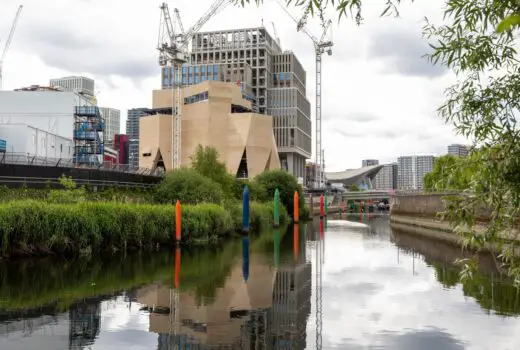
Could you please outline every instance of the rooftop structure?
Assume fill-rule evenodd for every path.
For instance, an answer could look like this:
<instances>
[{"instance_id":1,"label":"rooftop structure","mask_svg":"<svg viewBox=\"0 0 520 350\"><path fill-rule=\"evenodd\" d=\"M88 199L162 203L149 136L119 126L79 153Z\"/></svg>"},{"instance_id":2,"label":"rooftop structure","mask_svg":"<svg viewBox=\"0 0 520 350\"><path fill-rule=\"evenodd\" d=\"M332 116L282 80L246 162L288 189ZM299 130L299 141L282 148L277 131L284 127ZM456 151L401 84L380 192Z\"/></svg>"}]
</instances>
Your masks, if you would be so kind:
<instances>
[{"instance_id":1,"label":"rooftop structure","mask_svg":"<svg viewBox=\"0 0 520 350\"><path fill-rule=\"evenodd\" d=\"M95 85L94 80L86 77L78 76L68 76L70 77L65 77L53 79L50 80L49 85L52 87L59 88L65 91L70 92L74 92L91 97L95 96L94 89Z\"/></svg>"},{"instance_id":2,"label":"rooftop structure","mask_svg":"<svg viewBox=\"0 0 520 350\"><path fill-rule=\"evenodd\" d=\"M344 171L336 172L327 172L326 175L327 181L332 184L343 184L344 187L347 187L353 184L358 184L363 183L367 184L369 188L371 188L371 184L374 178L384 165L373 165L371 166L364 167L357 169L348 169Z\"/></svg>"}]
</instances>

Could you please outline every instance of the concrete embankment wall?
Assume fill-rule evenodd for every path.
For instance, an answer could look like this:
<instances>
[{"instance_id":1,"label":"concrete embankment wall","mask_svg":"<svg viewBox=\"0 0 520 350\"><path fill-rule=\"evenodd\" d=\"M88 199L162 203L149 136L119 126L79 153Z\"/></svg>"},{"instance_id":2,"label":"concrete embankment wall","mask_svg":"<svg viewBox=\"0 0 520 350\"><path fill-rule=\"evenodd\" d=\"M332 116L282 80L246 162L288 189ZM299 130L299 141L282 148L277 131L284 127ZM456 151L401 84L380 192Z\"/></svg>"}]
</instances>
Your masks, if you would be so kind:
<instances>
[{"instance_id":1,"label":"concrete embankment wall","mask_svg":"<svg viewBox=\"0 0 520 350\"><path fill-rule=\"evenodd\" d=\"M405 230L418 236L428 237L451 244L460 244L460 238L454 234L452 227L448 221L443 221L438 214L446 209L443 198L450 194L442 193L435 194L415 194L397 195L393 200L391 204L390 215L390 221L393 228L399 230ZM477 220L478 224L475 227L476 232L480 233L484 232L486 223L489 222L491 211L484 206L477 210ZM520 236L516 236L515 232L502 236L507 240L519 240ZM491 249L491 246L486 246L487 249Z\"/></svg>"}]
</instances>

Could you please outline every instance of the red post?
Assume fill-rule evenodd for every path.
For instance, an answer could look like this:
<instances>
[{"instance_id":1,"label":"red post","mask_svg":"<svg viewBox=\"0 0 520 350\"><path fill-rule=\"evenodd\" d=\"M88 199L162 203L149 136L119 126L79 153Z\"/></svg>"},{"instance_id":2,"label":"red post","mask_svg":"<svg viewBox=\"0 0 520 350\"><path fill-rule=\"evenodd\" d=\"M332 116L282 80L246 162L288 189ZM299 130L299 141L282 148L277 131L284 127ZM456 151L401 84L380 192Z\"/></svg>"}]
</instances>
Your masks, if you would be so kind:
<instances>
[{"instance_id":1,"label":"red post","mask_svg":"<svg viewBox=\"0 0 520 350\"><path fill-rule=\"evenodd\" d=\"M179 199L176 203L175 217L176 231L176 241L179 242L180 242L181 238L181 205Z\"/></svg>"},{"instance_id":2,"label":"red post","mask_svg":"<svg viewBox=\"0 0 520 350\"><path fill-rule=\"evenodd\" d=\"M323 218L325 214L324 211L324 198L323 193L320 197L320 217Z\"/></svg>"}]
</instances>

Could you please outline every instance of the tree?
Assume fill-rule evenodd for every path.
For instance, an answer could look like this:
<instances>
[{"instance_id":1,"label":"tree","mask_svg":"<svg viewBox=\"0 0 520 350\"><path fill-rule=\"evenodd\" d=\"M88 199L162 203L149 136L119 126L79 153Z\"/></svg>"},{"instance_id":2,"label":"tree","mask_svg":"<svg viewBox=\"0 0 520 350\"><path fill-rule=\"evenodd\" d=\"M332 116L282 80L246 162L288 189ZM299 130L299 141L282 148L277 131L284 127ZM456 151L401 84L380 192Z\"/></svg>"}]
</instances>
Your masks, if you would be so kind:
<instances>
[{"instance_id":1,"label":"tree","mask_svg":"<svg viewBox=\"0 0 520 350\"><path fill-rule=\"evenodd\" d=\"M191 158L191 164L192 168L202 175L212 180L220 185L225 196L229 197L233 196L233 189L234 177L229 173L225 164L219 160L219 154L215 147L203 146L199 144Z\"/></svg>"},{"instance_id":2,"label":"tree","mask_svg":"<svg viewBox=\"0 0 520 350\"><path fill-rule=\"evenodd\" d=\"M154 195L154 199L160 203L169 203L173 204L178 200L187 204L194 204L203 202L216 203L221 203L223 195L220 185L214 181L204 176L195 170L187 168L181 168L168 172L162 181L156 188Z\"/></svg>"},{"instance_id":3,"label":"tree","mask_svg":"<svg viewBox=\"0 0 520 350\"><path fill-rule=\"evenodd\" d=\"M349 191L355 192L360 191L360 189L358 185L356 184L351 184L349 187Z\"/></svg>"},{"instance_id":4,"label":"tree","mask_svg":"<svg viewBox=\"0 0 520 350\"><path fill-rule=\"evenodd\" d=\"M436 158L433 169L432 171L424 176L424 188L430 190L464 190L469 188L471 179L474 174L474 170L471 164L472 164L473 156L470 158L463 158L454 156L449 154L444 156Z\"/></svg>"},{"instance_id":5,"label":"tree","mask_svg":"<svg viewBox=\"0 0 520 350\"><path fill-rule=\"evenodd\" d=\"M292 216L294 212L294 194L297 190L299 194L299 211L301 216L303 217L305 213L305 205L304 192L302 187L294 176L286 171L282 170L272 170L270 171L266 171L256 176L252 181L255 186L259 186L264 189L268 199L273 199L276 188L278 188L280 195L280 200L287 210L290 216Z\"/></svg>"}]
</instances>

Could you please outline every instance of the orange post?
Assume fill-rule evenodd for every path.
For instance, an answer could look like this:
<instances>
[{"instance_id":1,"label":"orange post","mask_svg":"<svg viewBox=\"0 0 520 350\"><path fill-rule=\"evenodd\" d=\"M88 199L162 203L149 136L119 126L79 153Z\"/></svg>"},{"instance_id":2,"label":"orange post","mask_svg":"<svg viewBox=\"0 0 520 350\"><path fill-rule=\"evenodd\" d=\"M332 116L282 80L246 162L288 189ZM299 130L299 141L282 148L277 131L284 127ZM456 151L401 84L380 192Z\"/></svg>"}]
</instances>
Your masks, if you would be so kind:
<instances>
[{"instance_id":1,"label":"orange post","mask_svg":"<svg viewBox=\"0 0 520 350\"><path fill-rule=\"evenodd\" d=\"M298 191L296 191L294 192L293 207L294 208L293 219L293 220L296 225L299 221L299 196Z\"/></svg>"},{"instance_id":2,"label":"orange post","mask_svg":"<svg viewBox=\"0 0 520 350\"><path fill-rule=\"evenodd\" d=\"M181 205L179 199L176 203L175 217L176 231L176 241L179 242L180 242L181 238Z\"/></svg>"},{"instance_id":3,"label":"orange post","mask_svg":"<svg viewBox=\"0 0 520 350\"><path fill-rule=\"evenodd\" d=\"M178 289L180 284L180 270L181 252L180 247L177 247L175 253L175 274L174 278L175 288Z\"/></svg>"}]
</instances>

